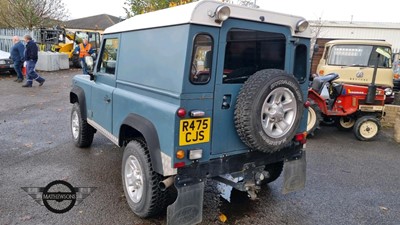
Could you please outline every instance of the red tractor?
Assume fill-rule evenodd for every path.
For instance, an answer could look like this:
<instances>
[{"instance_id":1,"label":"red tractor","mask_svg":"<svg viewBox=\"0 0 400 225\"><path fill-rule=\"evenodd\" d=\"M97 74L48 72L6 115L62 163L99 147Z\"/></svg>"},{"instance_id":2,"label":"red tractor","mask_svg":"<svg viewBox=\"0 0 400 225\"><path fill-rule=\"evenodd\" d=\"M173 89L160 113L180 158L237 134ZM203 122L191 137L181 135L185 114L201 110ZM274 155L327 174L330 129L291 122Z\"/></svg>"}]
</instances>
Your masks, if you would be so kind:
<instances>
[{"instance_id":1,"label":"red tractor","mask_svg":"<svg viewBox=\"0 0 400 225\"><path fill-rule=\"evenodd\" d=\"M336 83L332 82L340 77L334 73L328 75L314 78L312 85L308 92L308 97L311 104L309 108L307 130L308 134L313 134L323 120L335 121L339 129L345 130L349 130L353 129L354 134L357 139L364 141L372 140L378 133L380 129L380 119L382 116L385 98L385 90L378 88L372 89L374 92L370 99L370 87L365 86Z\"/></svg>"}]
</instances>

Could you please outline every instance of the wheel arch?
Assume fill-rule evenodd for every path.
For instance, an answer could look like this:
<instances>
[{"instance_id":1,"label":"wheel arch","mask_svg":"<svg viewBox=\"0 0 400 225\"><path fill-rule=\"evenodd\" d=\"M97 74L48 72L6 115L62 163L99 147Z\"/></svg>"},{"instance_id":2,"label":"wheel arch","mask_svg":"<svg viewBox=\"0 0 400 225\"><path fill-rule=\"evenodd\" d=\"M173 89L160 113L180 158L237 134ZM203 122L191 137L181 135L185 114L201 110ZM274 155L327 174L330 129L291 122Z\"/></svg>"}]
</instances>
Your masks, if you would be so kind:
<instances>
[{"instance_id":1,"label":"wheel arch","mask_svg":"<svg viewBox=\"0 0 400 225\"><path fill-rule=\"evenodd\" d=\"M171 161L164 159L166 157L162 157L162 153L159 140L158 134L156 129L152 122L145 118L139 115L135 114L129 114L123 121L120 127L119 138L119 145L122 146L131 140L137 138L143 138L145 141L148 147L153 168L154 171L165 176L167 175L171 175L176 171L169 171L174 169L171 168Z\"/></svg>"},{"instance_id":2,"label":"wheel arch","mask_svg":"<svg viewBox=\"0 0 400 225\"><path fill-rule=\"evenodd\" d=\"M84 90L80 87L78 86L74 86L70 92L70 103L73 104L77 102L79 103L80 111L81 111L81 115L83 119L87 119L86 103L85 94Z\"/></svg>"}]
</instances>

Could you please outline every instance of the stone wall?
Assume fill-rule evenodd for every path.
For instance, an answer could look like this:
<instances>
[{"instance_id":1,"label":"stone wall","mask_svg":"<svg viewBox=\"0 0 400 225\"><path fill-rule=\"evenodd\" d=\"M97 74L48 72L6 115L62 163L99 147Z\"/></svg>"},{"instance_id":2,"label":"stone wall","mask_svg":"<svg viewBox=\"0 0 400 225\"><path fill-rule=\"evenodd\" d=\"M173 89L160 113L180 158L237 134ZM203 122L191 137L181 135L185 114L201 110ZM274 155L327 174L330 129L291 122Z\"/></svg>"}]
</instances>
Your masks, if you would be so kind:
<instances>
[{"instance_id":1,"label":"stone wall","mask_svg":"<svg viewBox=\"0 0 400 225\"><path fill-rule=\"evenodd\" d=\"M400 112L400 106L398 105L385 105L384 114L383 119L382 117L381 123L383 127L394 127L395 122L397 115L398 112Z\"/></svg>"}]
</instances>

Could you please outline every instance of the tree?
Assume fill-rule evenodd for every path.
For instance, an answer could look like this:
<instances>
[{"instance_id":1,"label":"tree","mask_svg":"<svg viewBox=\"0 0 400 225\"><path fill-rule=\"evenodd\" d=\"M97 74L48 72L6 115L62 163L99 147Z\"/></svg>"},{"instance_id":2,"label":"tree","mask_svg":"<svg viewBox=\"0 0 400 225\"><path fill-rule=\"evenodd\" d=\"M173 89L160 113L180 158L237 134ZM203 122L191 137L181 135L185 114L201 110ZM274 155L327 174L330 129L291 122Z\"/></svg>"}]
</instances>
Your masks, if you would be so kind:
<instances>
[{"instance_id":1,"label":"tree","mask_svg":"<svg viewBox=\"0 0 400 225\"><path fill-rule=\"evenodd\" d=\"M126 0L124 9L125 9L128 18L137 15L162 9L172 7L189 3L196 1L197 0Z\"/></svg>"},{"instance_id":2,"label":"tree","mask_svg":"<svg viewBox=\"0 0 400 225\"><path fill-rule=\"evenodd\" d=\"M58 22L67 18L68 11L62 1L63 0L0 0L0 15L1 25L8 27L23 28L31 29L35 27L47 27L55 25Z\"/></svg>"},{"instance_id":3,"label":"tree","mask_svg":"<svg viewBox=\"0 0 400 225\"><path fill-rule=\"evenodd\" d=\"M322 36L323 30L325 23L326 22L322 20L320 16L319 19L316 21L310 21L311 37L312 35L311 42L311 56L313 55L314 51L314 46L316 43L318 38L319 38Z\"/></svg>"}]
</instances>

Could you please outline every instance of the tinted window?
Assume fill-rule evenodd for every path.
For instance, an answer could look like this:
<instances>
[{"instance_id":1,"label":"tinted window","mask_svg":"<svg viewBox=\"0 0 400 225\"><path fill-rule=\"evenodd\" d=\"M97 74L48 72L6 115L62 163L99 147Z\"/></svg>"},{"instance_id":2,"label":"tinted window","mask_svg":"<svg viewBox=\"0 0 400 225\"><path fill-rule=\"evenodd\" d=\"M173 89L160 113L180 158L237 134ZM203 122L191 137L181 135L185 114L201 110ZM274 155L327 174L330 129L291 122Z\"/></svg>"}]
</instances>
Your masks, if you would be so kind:
<instances>
[{"instance_id":1,"label":"tinted window","mask_svg":"<svg viewBox=\"0 0 400 225\"><path fill-rule=\"evenodd\" d=\"M301 82L306 80L307 74L308 53L307 48L305 45L300 45L296 47L295 53L294 68L293 73L297 79Z\"/></svg>"},{"instance_id":2,"label":"tinted window","mask_svg":"<svg viewBox=\"0 0 400 225\"><path fill-rule=\"evenodd\" d=\"M114 38L116 39L105 39L100 57L100 60L98 66L98 71L101 73L105 73L114 75L115 73L116 66L117 62L117 56L119 43L118 39Z\"/></svg>"},{"instance_id":3,"label":"tinted window","mask_svg":"<svg viewBox=\"0 0 400 225\"><path fill-rule=\"evenodd\" d=\"M284 69L285 63L285 52L286 40L284 34L241 29L231 29L227 35L227 43L225 52L224 73L223 83L242 83L246 81L249 76L260 70L272 68L279 69Z\"/></svg>"},{"instance_id":4,"label":"tinted window","mask_svg":"<svg viewBox=\"0 0 400 225\"><path fill-rule=\"evenodd\" d=\"M204 84L208 83L211 77L212 56L212 52L213 40L211 36L206 34L200 34L195 37L194 43L192 61L190 75L190 79L192 83L197 84Z\"/></svg>"}]
</instances>

